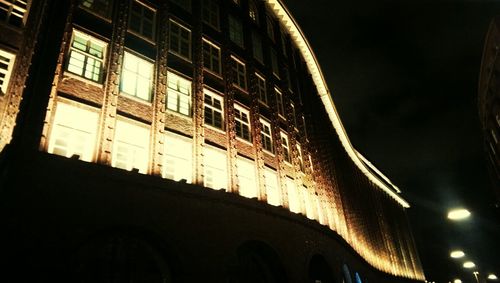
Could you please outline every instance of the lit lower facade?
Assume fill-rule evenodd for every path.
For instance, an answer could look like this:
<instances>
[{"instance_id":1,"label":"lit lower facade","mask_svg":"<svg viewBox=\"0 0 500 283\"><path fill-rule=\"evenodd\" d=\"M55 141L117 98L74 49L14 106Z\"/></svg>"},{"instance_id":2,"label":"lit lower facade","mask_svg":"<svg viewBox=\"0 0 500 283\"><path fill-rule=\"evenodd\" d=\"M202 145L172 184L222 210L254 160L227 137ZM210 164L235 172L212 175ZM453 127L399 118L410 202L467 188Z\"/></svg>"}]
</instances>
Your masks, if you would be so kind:
<instances>
[{"instance_id":1,"label":"lit lower facade","mask_svg":"<svg viewBox=\"0 0 500 283\"><path fill-rule=\"evenodd\" d=\"M39 1L19 27L23 37L36 40L21 40L17 49L0 49L6 61L2 70L6 75L2 85L2 147L14 151L24 147L48 154L42 158L64 161L97 171L110 170L110 176L124 176L160 186L174 187L177 194L184 193L178 188L201 187L205 190L199 198L218 196L227 204L236 200L271 214L320 227L339 237L338 241L352 249L359 260L395 280L425 280L405 214L408 203L398 195L399 190L351 146L339 120L320 69L304 36L280 1L134 1L83 1L57 6L54 1ZM339 265L340 280L361 282L364 276L370 281L387 280L367 272L349 272L349 260ZM29 50L35 50L33 68L52 63L52 73L40 74L29 69ZM68 17L48 24L54 5ZM100 176L89 186L102 187L107 178ZM30 41L51 48L52 52L43 50ZM79 172L74 179L89 184ZM242 224L229 219L237 231ZM56 39L57 44L47 42L46 38ZM330 282L327 276L318 282ZM13 65L17 57L23 61ZM310 262L319 261L312 255ZM300 276L287 275L292 280ZM164 278L173 278L165 272Z\"/></svg>"}]
</instances>

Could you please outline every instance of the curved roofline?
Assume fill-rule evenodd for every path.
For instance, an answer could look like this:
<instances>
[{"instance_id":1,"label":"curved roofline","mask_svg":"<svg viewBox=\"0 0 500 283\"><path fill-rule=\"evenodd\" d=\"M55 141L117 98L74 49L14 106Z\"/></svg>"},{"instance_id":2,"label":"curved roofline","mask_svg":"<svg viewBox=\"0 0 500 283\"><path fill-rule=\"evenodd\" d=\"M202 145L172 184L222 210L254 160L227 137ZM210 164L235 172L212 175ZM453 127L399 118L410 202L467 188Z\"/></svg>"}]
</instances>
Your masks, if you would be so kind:
<instances>
[{"instance_id":1,"label":"curved roofline","mask_svg":"<svg viewBox=\"0 0 500 283\"><path fill-rule=\"evenodd\" d=\"M392 185L388 178L381 173L378 177L372 172L381 172L370 164L372 171L362 159L352 145L343 126L338 113L334 104L327 84L315 55L311 47L304 34L286 7L281 2L281 0L265 0L270 9L279 20L282 25L286 28L295 44L299 49L305 61L317 89L318 93L325 108L332 124L337 133L344 148L351 159L355 164L367 178L390 196L405 208L410 208L409 203L400 196L391 188L385 184L380 179L381 176L385 180Z\"/></svg>"}]
</instances>

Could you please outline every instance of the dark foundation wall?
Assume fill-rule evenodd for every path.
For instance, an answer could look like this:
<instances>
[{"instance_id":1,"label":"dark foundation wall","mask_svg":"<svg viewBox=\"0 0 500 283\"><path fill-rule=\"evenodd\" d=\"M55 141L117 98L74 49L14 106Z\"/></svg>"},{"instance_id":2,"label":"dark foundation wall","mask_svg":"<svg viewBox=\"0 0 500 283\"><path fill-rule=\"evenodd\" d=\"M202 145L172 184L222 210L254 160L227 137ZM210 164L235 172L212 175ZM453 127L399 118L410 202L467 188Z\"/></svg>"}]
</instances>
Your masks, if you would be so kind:
<instances>
[{"instance_id":1,"label":"dark foundation wall","mask_svg":"<svg viewBox=\"0 0 500 283\"><path fill-rule=\"evenodd\" d=\"M314 282L321 279L325 282L342 282L342 267L345 263L354 283L356 271L364 282L411 282L403 279L392 278L371 268L335 233L328 228L297 214L250 199L223 192L98 165L41 153L18 155L16 160L8 160L11 152L7 148L2 170L0 222L4 224L0 242L2 274L16 280L3 282L49 281L106 282Z\"/></svg>"}]
</instances>

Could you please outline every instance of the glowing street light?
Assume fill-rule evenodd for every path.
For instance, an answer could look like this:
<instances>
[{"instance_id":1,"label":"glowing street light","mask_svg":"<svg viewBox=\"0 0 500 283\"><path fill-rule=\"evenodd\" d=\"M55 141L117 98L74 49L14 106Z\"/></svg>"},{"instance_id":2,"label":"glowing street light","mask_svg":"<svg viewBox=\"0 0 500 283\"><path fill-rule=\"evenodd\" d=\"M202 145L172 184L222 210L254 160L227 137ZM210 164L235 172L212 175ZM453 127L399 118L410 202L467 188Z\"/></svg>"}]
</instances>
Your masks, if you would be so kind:
<instances>
[{"instance_id":1,"label":"glowing street light","mask_svg":"<svg viewBox=\"0 0 500 283\"><path fill-rule=\"evenodd\" d=\"M466 268L471 269L469 268L474 268L476 266L473 262L469 261L468 261L464 263L463 262L463 267Z\"/></svg>"},{"instance_id":2,"label":"glowing street light","mask_svg":"<svg viewBox=\"0 0 500 283\"><path fill-rule=\"evenodd\" d=\"M450 253L450 257L455 258L461 258L465 256L465 253L463 251L459 250L455 250Z\"/></svg>"},{"instance_id":3,"label":"glowing street light","mask_svg":"<svg viewBox=\"0 0 500 283\"><path fill-rule=\"evenodd\" d=\"M462 280L458 279L454 279L453 283L462 283Z\"/></svg>"},{"instance_id":4,"label":"glowing street light","mask_svg":"<svg viewBox=\"0 0 500 283\"><path fill-rule=\"evenodd\" d=\"M460 209L454 209L449 211L447 217L451 220L462 220L468 218L471 214L468 210L463 208L458 208Z\"/></svg>"},{"instance_id":5,"label":"glowing street light","mask_svg":"<svg viewBox=\"0 0 500 283\"><path fill-rule=\"evenodd\" d=\"M489 280L496 280L499 278L494 274L489 274L487 278Z\"/></svg>"}]
</instances>

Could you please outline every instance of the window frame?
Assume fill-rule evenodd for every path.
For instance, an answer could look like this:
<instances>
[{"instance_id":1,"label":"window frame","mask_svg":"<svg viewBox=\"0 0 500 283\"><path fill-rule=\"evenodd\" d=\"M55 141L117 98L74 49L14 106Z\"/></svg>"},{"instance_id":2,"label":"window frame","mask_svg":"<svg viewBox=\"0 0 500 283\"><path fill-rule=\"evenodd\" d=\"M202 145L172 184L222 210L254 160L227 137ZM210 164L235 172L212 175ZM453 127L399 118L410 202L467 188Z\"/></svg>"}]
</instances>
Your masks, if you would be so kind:
<instances>
[{"instance_id":1,"label":"window frame","mask_svg":"<svg viewBox=\"0 0 500 283\"><path fill-rule=\"evenodd\" d=\"M168 47L169 53L171 53L177 56L190 62L191 62L192 58L192 34L191 30L182 24L178 22L173 19L169 19L169 38ZM178 38L176 49L177 50L172 50L172 35L173 37L172 29L172 25L176 25L178 28L180 32L176 35ZM188 52L187 57L183 54L182 53L182 45L186 40L182 38L181 33L182 35L181 30L187 31L189 35L188 38L187 42L188 48Z\"/></svg>"},{"instance_id":2,"label":"window frame","mask_svg":"<svg viewBox=\"0 0 500 283\"><path fill-rule=\"evenodd\" d=\"M130 7L130 14L128 20L127 31L131 33L152 43L154 43L156 37L155 35L156 31L156 27L157 9L139 0L132 0ZM144 13L144 9L148 9L152 11L153 17L151 24L152 27L151 32L151 38L144 34L144 19L145 21ZM140 30L138 31L131 29L132 14L134 13L140 17ZM136 3L142 7L141 13L140 14L132 8L134 3Z\"/></svg>"},{"instance_id":3,"label":"window frame","mask_svg":"<svg viewBox=\"0 0 500 283\"><path fill-rule=\"evenodd\" d=\"M241 140L247 142L252 142L252 138L251 123L250 114L249 110L235 103L234 105L235 127L236 137ZM244 137L244 130L245 126L247 129L248 135L248 139ZM247 119L245 122L242 114L246 114ZM241 134L238 128L238 124L239 124L241 129Z\"/></svg>"},{"instance_id":4,"label":"window frame","mask_svg":"<svg viewBox=\"0 0 500 283\"><path fill-rule=\"evenodd\" d=\"M150 60L144 58L146 57L139 56L132 52L125 50L124 52L121 72L120 79L120 94L131 98L136 99L142 102L151 103L153 98L153 93L154 75L155 63ZM149 85L148 98L147 100L137 95L137 76L144 78L138 70L134 73L132 70L126 70L126 66L125 62L127 54L136 58L137 61L142 62L149 64L151 69L149 81ZM124 91L123 86L124 77L125 71L130 71L131 73L136 75L136 80L134 89L135 93L133 94ZM136 69L140 68L138 65Z\"/></svg>"},{"instance_id":5,"label":"window frame","mask_svg":"<svg viewBox=\"0 0 500 283\"><path fill-rule=\"evenodd\" d=\"M113 139L112 156L112 167L119 168L125 170L131 171L135 169L139 169L139 173L146 174L149 169L150 137L150 126L132 119L126 118L122 116L118 116L116 121L115 130L115 135ZM137 165L133 158L131 162L133 164L127 164L127 168L118 167L116 164L118 160L118 147L120 145L137 150L137 149L141 150L138 152L143 154L142 158L139 162L144 164L140 164L139 168L133 166ZM137 138L138 135L130 135L130 128L137 128L134 130L143 131L144 137L143 144L134 143L129 140L131 136L135 136ZM119 130L119 122L129 126L127 133L122 136L116 134L120 132ZM137 153L136 150L134 153L134 158ZM129 165L132 166L128 169ZM121 140L122 137L125 140Z\"/></svg>"},{"instance_id":6,"label":"window frame","mask_svg":"<svg viewBox=\"0 0 500 283\"><path fill-rule=\"evenodd\" d=\"M0 96L6 94L7 92L10 81L10 79L12 76L14 65L16 59L16 55L3 49L0 49L0 58L1 62L7 62L2 59L1 58L2 57L8 60L8 63L4 64L7 66L5 69L0 69L0 74L4 74L5 75L0 86Z\"/></svg>"},{"instance_id":7,"label":"window frame","mask_svg":"<svg viewBox=\"0 0 500 283\"><path fill-rule=\"evenodd\" d=\"M84 2L88 2L85 0L81 1L80 2L79 7L95 15L108 21L111 20L113 9L114 0L106 0L107 4L107 11L102 12L99 7L92 7L95 2L91 3L90 2L90 7L85 6Z\"/></svg>"},{"instance_id":8,"label":"window frame","mask_svg":"<svg viewBox=\"0 0 500 283\"><path fill-rule=\"evenodd\" d=\"M284 104L283 93L276 87L274 87L274 91L276 100L277 110L278 116L283 117L281 118L286 119L285 116L285 108Z\"/></svg>"},{"instance_id":9,"label":"window frame","mask_svg":"<svg viewBox=\"0 0 500 283\"><path fill-rule=\"evenodd\" d=\"M237 18L230 14L229 13L228 18L229 36L230 40L238 46L242 48L246 47L245 46L244 37L244 31L242 22Z\"/></svg>"},{"instance_id":10,"label":"window frame","mask_svg":"<svg viewBox=\"0 0 500 283\"><path fill-rule=\"evenodd\" d=\"M274 145L272 131L271 123L261 117L259 120L260 124L260 128L261 144L262 150L274 155ZM269 144L270 148L268 148L266 140L266 137L269 141ZM266 131L266 127L268 131L267 133Z\"/></svg>"},{"instance_id":11,"label":"window frame","mask_svg":"<svg viewBox=\"0 0 500 283\"><path fill-rule=\"evenodd\" d=\"M77 29L73 29L70 43L67 52L66 56L67 58L64 71L81 79L102 85L105 77L106 65L105 66L107 58L106 58L108 46L108 43L89 34L81 31ZM99 78L96 80L86 77L85 74L87 70L87 63L89 58L101 63L100 64L99 71ZM70 70L73 52L79 53L79 54L84 56L83 66L80 74ZM73 46L76 35L86 40L86 50L84 51ZM93 43L101 47L102 47L102 59L90 53L91 43Z\"/></svg>"},{"instance_id":12,"label":"window frame","mask_svg":"<svg viewBox=\"0 0 500 283\"><path fill-rule=\"evenodd\" d=\"M2 8L6 13L6 18L1 20L0 21L12 26L19 28L23 28L26 23L27 18L30 8L30 4L29 0L16 0L15 3L5 1L1 1L3 2L7 5L8 9L4 9ZM10 21L11 17L13 17L20 21L19 25L14 21ZM21 2L26 5L26 8L21 7L17 2ZM21 12L22 13L22 17L20 17Z\"/></svg>"},{"instance_id":13,"label":"window frame","mask_svg":"<svg viewBox=\"0 0 500 283\"><path fill-rule=\"evenodd\" d=\"M231 60L232 60L231 64L231 68L233 73L233 85L240 89L246 91L247 89L246 67L245 63L244 63L236 57L232 55L231 56ZM241 77L243 77L243 81L241 81Z\"/></svg>"},{"instance_id":14,"label":"window frame","mask_svg":"<svg viewBox=\"0 0 500 283\"><path fill-rule=\"evenodd\" d=\"M204 118L203 116L204 125L214 129L216 130L225 131L225 120L224 101L223 96L220 95L212 91L205 88L203 91L204 96L203 99L203 108ZM212 118L213 124L207 123L206 113L206 109L207 107L211 109ZM218 112L220 113L221 121L221 126L220 128L215 125L215 121L216 121L215 117L214 112ZM216 108L213 104L214 104L214 100L218 100L220 104L220 108L218 111ZM207 104L206 102L206 98L207 94L211 98L212 104Z\"/></svg>"},{"instance_id":15,"label":"window frame","mask_svg":"<svg viewBox=\"0 0 500 283\"><path fill-rule=\"evenodd\" d=\"M281 144L283 152L283 156L285 163L291 165L292 160L291 155L289 139L289 135L285 132L282 130L281 129L280 134Z\"/></svg>"},{"instance_id":16,"label":"window frame","mask_svg":"<svg viewBox=\"0 0 500 283\"><path fill-rule=\"evenodd\" d=\"M266 81L264 77L257 73L255 73L255 74L257 78L257 93L258 99L260 103L266 106L269 106L269 97L267 93ZM263 98L264 96L265 100L261 99ZM263 83L261 86L261 82ZM263 97L262 96L263 93Z\"/></svg>"},{"instance_id":17,"label":"window frame","mask_svg":"<svg viewBox=\"0 0 500 283\"><path fill-rule=\"evenodd\" d=\"M222 61L221 54L221 48L219 47L214 43L213 43L205 38L203 38L202 47L202 56L205 56L205 51L204 44L208 44L210 48L210 53L209 51L210 58L209 63L210 61L210 67L206 67L207 58L203 57L203 69L217 76L221 76L222 72L222 64L221 59ZM218 70L219 71L213 70L213 60L211 60L217 57L218 64L217 66ZM213 50L217 50L217 56L215 56L214 58Z\"/></svg>"},{"instance_id":18,"label":"window frame","mask_svg":"<svg viewBox=\"0 0 500 283\"><path fill-rule=\"evenodd\" d=\"M193 179L192 164L193 160L192 151L192 146L193 142L190 138L183 136L179 135L169 131L165 131L164 156L163 160L162 177L170 180L179 181L186 178L181 177L188 177L186 180L187 183L192 183ZM184 163L188 164L188 168L189 172L179 171L174 169L174 172L167 172L169 169L169 159L174 160L173 164L176 168L179 163L174 161L180 161L180 163ZM184 150L179 150L179 147L182 148L188 144L191 146L187 146L188 152ZM174 150L169 150L169 148L174 148ZM172 178L170 178L170 174L172 174ZM188 174L182 174L184 173L190 173ZM184 176L189 175L191 176Z\"/></svg>"},{"instance_id":19,"label":"window frame","mask_svg":"<svg viewBox=\"0 0 500 283\"><path fill-rule=\"evenodd\" d=\"M218 3L214 0L203 0L202 5L202 22L213 28L218 31L220 30L220 8L219 3ZM216 20L216 24L212 23L212 22L215 16ZM207 11L207 7L211 9ZM208 19L205 17L208 16ZM215 10L211 10L214 9L215 7ZM208 12L208 14L205 13Z\"/></svg>"},{"instance_id":20,"label":"window frame","mask_svg":"<svg viewBox=\"0 0 500 283\"><path fill-rule=\"evenodd\" d=\"M166 110L185 116L190 117L192 116L192 81L182 76L170 71L167 71L167 91L165 104ZM189 113L183 113L181 107L183 100L182 98L186 98L188 107L187 112ZM175 99L175 109L169 108L171 99ZM170 87L172 82L171 78L175 78L176 89ZM188 94L181 91L182 87L180 85L185 84Z\"/></svg>"}]
</instances>

